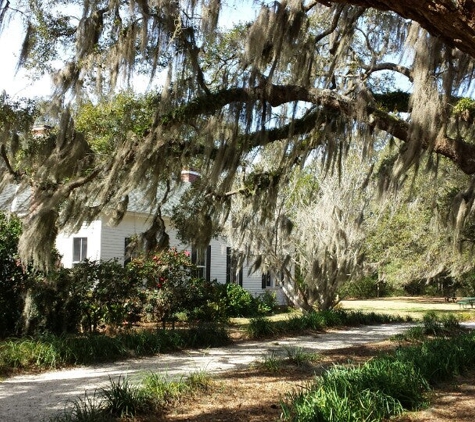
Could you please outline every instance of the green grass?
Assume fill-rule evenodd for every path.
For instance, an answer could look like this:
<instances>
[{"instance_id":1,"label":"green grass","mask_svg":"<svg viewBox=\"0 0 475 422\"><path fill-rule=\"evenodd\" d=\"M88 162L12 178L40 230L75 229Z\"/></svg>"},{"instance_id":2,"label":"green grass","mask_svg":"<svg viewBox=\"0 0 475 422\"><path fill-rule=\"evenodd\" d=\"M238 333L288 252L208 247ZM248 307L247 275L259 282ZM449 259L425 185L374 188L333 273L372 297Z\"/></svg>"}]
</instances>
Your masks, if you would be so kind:
<instances>
[{"instance_id":1,"label":"green grass","mask_svg":"<svg viewBox=\"0 0 475 422\"><path fill-rule=\"evenodd\" d=\"M299 347L285 347L285 351L287 355L286 361L291 364L296 366L301 367L320 360L321 359L321 355L317 353L313 352L307 352L303 349Z\"/></svg>"},{"instance_id":2,"label":"green grass","mask_svg":"<svg viewBox=\"0 0 475 422\"><path fill-rule=\"evenodd\" d=\"M259 360L252 365L259 370L275 374L280 373L284 369L285 363L282 357L277 355L275 351L273 351L265 355Z\"/></svg>"}]
</instances>

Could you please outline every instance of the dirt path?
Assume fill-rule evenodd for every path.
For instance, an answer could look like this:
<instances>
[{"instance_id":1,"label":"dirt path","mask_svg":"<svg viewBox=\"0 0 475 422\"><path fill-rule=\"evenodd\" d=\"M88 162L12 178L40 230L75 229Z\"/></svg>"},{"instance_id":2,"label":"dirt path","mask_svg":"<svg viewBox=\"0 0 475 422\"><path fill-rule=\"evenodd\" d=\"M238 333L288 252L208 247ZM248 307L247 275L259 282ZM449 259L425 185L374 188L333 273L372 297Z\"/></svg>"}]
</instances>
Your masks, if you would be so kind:
<instances>
[{"instance_id":1,"label":"dirt path","mask_svg":"<svg viewBox=\"0 0 475 422\"><path fill-rule=\"evenodd\" d=\"M36 375L24 375L12 377L0 383L0 422L39 422L62 410L69 401L83 395L87 391L90 395L97 389L108 385L110 378L115 379L121 376L126 376L132 381L139 381L147 372L160 372L172 377L177 377L201 370L214 374L227 371L242 369L271 351L277 352L282 351L284 347L298 347L308 351L319 351L336 349L360 345L383 340L408 328L409 324L387 324L378 326L368 326L332 331L314 336L287 337L279 340L242 342L225 348L202 349L138 359L134 359L108 364L48 372Z\"/></svg>"}]
</instances>

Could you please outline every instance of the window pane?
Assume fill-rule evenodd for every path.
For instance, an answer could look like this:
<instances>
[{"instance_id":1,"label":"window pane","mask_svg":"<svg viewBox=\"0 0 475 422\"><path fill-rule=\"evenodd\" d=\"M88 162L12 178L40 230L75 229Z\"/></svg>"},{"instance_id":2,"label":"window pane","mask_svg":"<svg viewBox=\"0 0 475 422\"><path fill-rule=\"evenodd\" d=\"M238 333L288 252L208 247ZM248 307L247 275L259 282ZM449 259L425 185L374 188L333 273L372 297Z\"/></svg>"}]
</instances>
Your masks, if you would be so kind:
<instances>
[{"instance_id":1,"label":"window pane","mask_svg":"<svg viewBox=\"0 0 475 422\"><path fill-rule=\"evenodd\" d=\"M79 262L83 260L87 257L87 238L73 238L73 262Z\"/></svg>"},{"instance_id":2,"label":"window pane","mask_svg":"<svg viewBox=\"0 0 475 422\"><path fill-rule=\"evenodd\" d=\"M79 260L83 261L87 256L87 238L82 238L81 256L81 259Z\"/></svg>"}]
</instances>

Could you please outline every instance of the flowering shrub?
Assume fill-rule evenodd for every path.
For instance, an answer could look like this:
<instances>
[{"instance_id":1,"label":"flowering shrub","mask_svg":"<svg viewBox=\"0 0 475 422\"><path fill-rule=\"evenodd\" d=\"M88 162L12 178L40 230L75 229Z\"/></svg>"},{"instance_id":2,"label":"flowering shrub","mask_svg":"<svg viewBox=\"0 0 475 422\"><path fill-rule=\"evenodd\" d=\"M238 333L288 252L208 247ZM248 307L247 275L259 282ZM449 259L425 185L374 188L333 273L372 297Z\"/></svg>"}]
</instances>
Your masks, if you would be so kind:
<instances>
[{"instance_id":1,"label":"flowering shrub","mask_svg":"<svg viewBox=\"0 0 475 422\"><path fill-rule=\"evenodd\" d=\"M213 297L212 290L215 283L193 278L196 267L191 262L189 252L172 249L149 256L143 256L132 260L127 267L131 277L136 278L142 282L145 290L146 298L144 310L151 320L162 321L175 319L178 313L190 320L203 319L207 313L205 309ZM212 304L209 309L214 309Z\"/></svg>"},{"instance_id":2,"label":"flowering shrub","mask_svg":"<svg viewBox=\"0 0 475 422\"><path fill-rule=\"evenodd\" d=\"M95 332L103 323L114 329L132 321L141 310L143 301L143 292L139 288L137 279L129 278L126 270L117 260L105 261L93 261L85 260L71 269L62 268L50 273L41 284L37 284L35 289L36 329L55 333L74 332L80 327L85 331Z\"/></svg>"}]
</instances>

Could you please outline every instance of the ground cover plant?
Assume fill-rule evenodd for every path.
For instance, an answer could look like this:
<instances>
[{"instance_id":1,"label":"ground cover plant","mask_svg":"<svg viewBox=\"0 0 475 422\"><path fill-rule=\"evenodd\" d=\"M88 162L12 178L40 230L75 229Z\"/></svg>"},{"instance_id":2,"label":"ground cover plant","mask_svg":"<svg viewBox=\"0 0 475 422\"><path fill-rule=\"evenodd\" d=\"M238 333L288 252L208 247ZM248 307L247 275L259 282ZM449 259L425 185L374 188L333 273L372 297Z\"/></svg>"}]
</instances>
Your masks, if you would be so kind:
<instances>
[{"instance_id":1,"label":"ground cover plant","mask_svg":"<svg viewBox=\"0 0 475 422\"><path fill-rule=\"evenodd\" d=\"M140 414L153 413L162 413L166 407L178 401L182 397L200 390L205 392L211 382L210 376L204 372L196 372L178 380L167 380L164 374L150 373L138 384L133 384L126 378L120 377L116 380L110 379L109 386L98 391L92 396L85 395L84 397L72 401L62 413L49 419L49 422L98 422L111 421L123 418L128 419Z\"/></svg>"},{"instance_id":2,"label":"ground cover plant","mask_svg":"<svg viewBox=\"0 0 475 422\"><path fill-rule=\"evenodd\" d=\"M0 374L6 374L17 371L28 370L44 370L73 365L110 361L136 356L143 356L174 351L184 348L215 347L229 344L230 338L229 331L224 324L202 323L181 329L171 330L129 330L113 335L90 333L82 335L63 335L57 336L50 334L41 336L24 338L12 338L0 342ZM339 310L309 313L298 315L294 314L283 320L273 321L269 318L262 317L252 318L245 329L248 338L255 339L301 332L308 330L322 330L332 327L406 321L406 318L381 314Z\"/></svg>"},{"instance_id":3,"label":"ground cover plant","mask_svg":"<svg viewBox=\"0 0 475 422\"><path fill-rule=\"evenodd\" d=\"M288 319L275 321L263 316L252 318L246 328L247 333L249 337L254 339L300 332L307 330L324 330L325 328L347 326L367 325L396 322L407 322L412 321L412 317L395 315L387 315L382 313L340 310L312 312L299 315L291 315Z\"/></svg>"},{"instance_id":4,"label":"ground cover plant","mask_svg":"<svg viewBox=\"0 0 475 422\"><path fill-rule=\"evenodd\" d=\"M134 356L143 356L174 351L189 347L215 347L229 344L230 340L228 333L223 327L215 324L206 324L183 330L144 330L127 332L113 336L109 336L101 334L90 334L78 336L59 336L49 335L36 338L22 338L10 339L0 342L0 374L6 375L13 372L29 370L41 370L52 369L67 366L102 362L128 358Z\"/></svg>"},{"instance_id":5,"label":"ground cover plant","mask_svg":"<svg viewBox=\"0 0 475 422\"><path fill-rule=\"evenodd\" d=\"M435 384L451 379L472 367L475 362L475 333L457 335L457 331L450 332L446 327L454 328L458 323L452 318L442 320L432 313L424 318L423 334L440 336L430 339L425 338L420 344L397 348L394 353L373 359L362 365L352 366L337 366L318 376L308 388L292 394L282 404L283 419L289 421L322 421L322 422L359 420L366 421L380 421L400 414L405 410L417 410L427 405L427 393ZM450 333L453 337L445 337Z\"/></svg>"}]
</instances>

